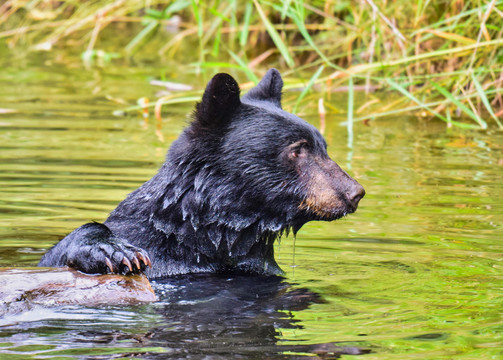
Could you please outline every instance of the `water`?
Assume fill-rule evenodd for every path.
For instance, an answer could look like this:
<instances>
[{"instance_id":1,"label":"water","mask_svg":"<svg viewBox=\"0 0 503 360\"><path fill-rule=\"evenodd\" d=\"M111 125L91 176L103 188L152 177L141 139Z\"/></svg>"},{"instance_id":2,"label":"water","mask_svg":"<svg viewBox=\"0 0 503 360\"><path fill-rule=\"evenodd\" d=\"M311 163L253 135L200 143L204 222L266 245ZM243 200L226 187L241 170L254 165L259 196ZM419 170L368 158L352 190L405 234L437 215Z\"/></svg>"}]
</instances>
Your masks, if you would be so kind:
<instances>
[{"instance_id":1,"label":"water","mask_svg":"<svg viewBox=\"0 0 503 360\"><path fill-rule=\"evenodd\" d=\"M207 275L178 277L153 284L160 301L142 306L88 308L84 307L35 308L20 314L6 315L0 319L0 359L63 358L107 359L112 358L280 358L445 359L498 359L503 357L503 271L501 233L503 221L503 133L446 129L443 123L408 117L396 117L354 126L354 149L348 149L346 130L338 125L341 117L327 117L326 135L330 155L364 185L367 193L356 213L334 223L308 223L296 237L285 238L276 246L277 261L286 272L285 278L225 277ZM167 147L184 126L192 106L170 106L165 113L163 125L164 143L156 136L154 123L144 127L140 116L114 117L112 111L128 107L115 102L120 98L131 104L144 95L154 100L156 90L147 81L164 73L175 81L190 83L200 89L209 76L194 76L189 68L118 64L112 67L82 70L80 60L63 56L28 60L2 59L0 75L0 108L15 109L19 112L0 115L0 266L29 266L35 264L47 248L78 226L90 220L102 221L121 199L154 174L164 158ZM303 109L305 118L319 127L314 107ZM285 93L285 108L291 107L298 93ZM334 106L344 110L346 104L332 98Z\"/></svg>"}]
</instances>

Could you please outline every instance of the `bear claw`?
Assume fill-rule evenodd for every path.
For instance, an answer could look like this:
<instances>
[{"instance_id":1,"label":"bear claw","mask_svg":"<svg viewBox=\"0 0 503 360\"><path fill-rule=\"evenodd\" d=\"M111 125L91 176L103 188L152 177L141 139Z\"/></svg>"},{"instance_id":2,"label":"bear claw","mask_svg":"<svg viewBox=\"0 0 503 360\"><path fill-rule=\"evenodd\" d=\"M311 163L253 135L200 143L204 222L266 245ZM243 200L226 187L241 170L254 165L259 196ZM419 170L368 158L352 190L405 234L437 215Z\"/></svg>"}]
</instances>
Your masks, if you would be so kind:
<instances>
[{"instance_id":1,"label":"bear claw","mask_svg":"<svg viewBox=\"0 0 503 360\"><path fill-rule=\"evenodd\" d=\"M124 256L121 263L127 266L128 267L130 272L133 272L133 269L130 261Z\"/></svg>"},{"instance_id":2,"label":"bear claw","mask_svg":"<svg viewBox=\"0 0 503 360\"><path fill-rule=\"evenodd\" d=\"M108 257L105 257L105 260L106 264L108 267L111 273L114 273L114 269L113 265L111 261Z\"/></svg>"},{"instance_id":3,"label":"bear claw","mask_svg":"<svg viewBox=\"0 0 503 360\"><path fill-rule=\"evenodd\" d=\"M103 258L108 271L108 273L121 273L125 275L133 273L141 273L148 267L152 267L152 263L147 255L139 251L132 252L127 251L120 255L119 262L112 262L111 258L107 257Z\"/></svg>"},{"instance_id":4,"label":"bear claw","mask_svg":"<svg viewBox=\"0 0 503 360\"><path fill-rule=\"evenodd\" d=\"M138 259L135 255L132 260L134 265L135 265L138 270L141 270L141 267Z\"/></svg>"},{"instance_id":5,"label":"bear claw","mask_svg":"<svg viewBox=\"0 0 503 360\"><path fill-rule=\"evenodd\" d=\"M140 252L136 252L136 257L146 265L144 266L152 267L152 265L151 261L148 256L149 255L145 255Z\"/></svg>"},{"instance_id":6,"label":"bear claw","mask_svg":"<svg viewBox=\"0 0 503 360\"><path fill-rule=\"evenodd\" d=\"M122 244L122 246L111 248L107 248L106 252L112 256L104 254L104 265L106 265L106 271L110 273L133 274L143 273L147 267L152 266L151 262L147 254L142 250L129 245ZM118 243L114 244L118 246Z\"/></svg>"}]
</instances>

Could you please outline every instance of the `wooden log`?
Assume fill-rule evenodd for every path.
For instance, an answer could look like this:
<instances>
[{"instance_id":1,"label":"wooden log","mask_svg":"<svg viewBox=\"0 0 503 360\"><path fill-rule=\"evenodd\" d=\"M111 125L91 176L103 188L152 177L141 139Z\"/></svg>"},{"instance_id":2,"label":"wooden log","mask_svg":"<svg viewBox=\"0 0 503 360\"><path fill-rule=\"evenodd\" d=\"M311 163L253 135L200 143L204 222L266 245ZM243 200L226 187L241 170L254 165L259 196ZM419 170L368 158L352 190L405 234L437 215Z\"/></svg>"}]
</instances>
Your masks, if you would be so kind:
<instances>
[{"instance_id":1,"label":"wooden log","mask_svg":"<svg viewBox=\"0 0 503 360\"><path fill-rule=\"evenodd\" d=\"M0 268L0 312L5 311L10 312L8 308L21 308L32 305L52 306L65 305L81 305L86 306L109 305L129 305L156 301L156 297L148 280L145 275L88 275L69 268Z\"/></svg>"}]
</instances>

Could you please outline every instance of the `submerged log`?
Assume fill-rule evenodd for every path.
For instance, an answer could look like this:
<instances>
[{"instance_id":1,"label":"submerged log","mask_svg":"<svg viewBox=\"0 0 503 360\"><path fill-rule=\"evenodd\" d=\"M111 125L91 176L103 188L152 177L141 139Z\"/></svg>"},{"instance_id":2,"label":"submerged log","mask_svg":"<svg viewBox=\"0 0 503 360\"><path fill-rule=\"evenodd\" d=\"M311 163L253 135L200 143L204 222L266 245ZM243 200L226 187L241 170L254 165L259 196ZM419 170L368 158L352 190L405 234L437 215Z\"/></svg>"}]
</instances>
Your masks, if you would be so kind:
<instances>
[{"instance_id":1,"label":"submerged log","mask_svg":"<svg viewBox=\"0 0 503 360\"><path fill-rule=\"evenodd\" d=\"M155 301L156 297L148 280L144 275L87 275L68 268L0 268L0 311L13 307L18 308L33 305L51 306L66 305L81 305L85 306L108 305L128 305Z\"/></svg>"}]
</instances>

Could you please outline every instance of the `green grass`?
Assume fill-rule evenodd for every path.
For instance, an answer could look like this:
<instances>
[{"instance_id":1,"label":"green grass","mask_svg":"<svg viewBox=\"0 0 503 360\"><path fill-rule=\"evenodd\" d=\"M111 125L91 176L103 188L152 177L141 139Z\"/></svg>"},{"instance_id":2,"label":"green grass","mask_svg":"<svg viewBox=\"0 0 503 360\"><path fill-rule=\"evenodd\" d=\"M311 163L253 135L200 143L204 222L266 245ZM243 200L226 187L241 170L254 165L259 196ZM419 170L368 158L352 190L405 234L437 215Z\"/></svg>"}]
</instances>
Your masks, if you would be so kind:
<instances>
[{"instance_id":1,"label":"green grass","mask_svg":"<svg viewBox=\"0 0 503 360\"><path fill-rule=\"evenodd\" d=\"M288 80L287 86L304 88L291 106L296 108L309 99L307 92L320 91L325 98L332 90L343 86L350 90L349 101L356 102L353 92L372 89L378 92L365 95L364 103L349 107L347 124L393 114L420 112L445 121L446 125L485 129L495 128L502 129L503 103L503 0L439 2L425 1L390 1L366 0L361 2L284 0L280 1L255 0L243 1L153 0L149 2L137 0L95 1L63 0L56 2L33 0L28 2L8 1L0 5L0 40L5 48L28 51L49 50L71 46L85 54L122 54L125 58L143 52L156 54L160 61L170 57L184 64L190 63L199 68L237 69L254 84L268 67L278 67ZM183 44L192 44L192 52L182 51ZM391 92L393 101L385 101Z\"/></svg>"}]
</instances>

